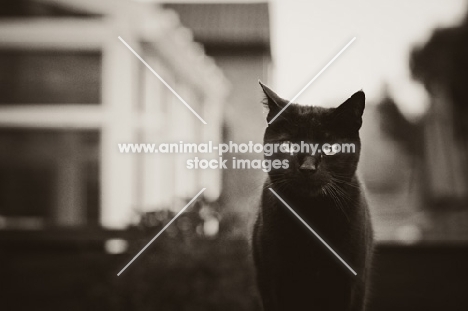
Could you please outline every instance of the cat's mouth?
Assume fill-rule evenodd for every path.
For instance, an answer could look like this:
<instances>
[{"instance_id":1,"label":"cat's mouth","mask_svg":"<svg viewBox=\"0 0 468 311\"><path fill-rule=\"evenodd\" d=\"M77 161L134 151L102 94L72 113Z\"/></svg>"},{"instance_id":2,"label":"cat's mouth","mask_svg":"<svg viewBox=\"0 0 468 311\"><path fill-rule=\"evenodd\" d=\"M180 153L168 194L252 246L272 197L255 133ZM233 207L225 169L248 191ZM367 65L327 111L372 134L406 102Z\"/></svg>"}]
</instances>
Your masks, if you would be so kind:
<instances>
[{"instance_id":1,"label":"cat's mouth","mask_svg":"<svg viewBox=\"0 0 468 311\"><path fill-rule=\"evenodd\" d=\"M329 181L328 175L323 172L318 171L313 174L305 174L298 171L292 172L285 174L270 175L272 183L280 188L286 188L290 191L295 192L299 194L308 196L312 195L314 196L322 194L324 189Z\"/></svg>"},{"instance_id":2,"label":"cat's mouth","mask_svg":"<svg viewBox=\"0 0 468 311\"><path fill-rule=\"evenodd\" d=\"M324 178L323 174L319 173L311 174L303 174L301 173L299 179L298 177L299 182L300 182L309 188L319 188L325 185L327 181Z\"/></svg>"},{"instance_id":3,"label":"cat's mouth","mask_svg":"<svg viewBox=\"0 0 468 311\"><path fill-rule=\"evenodd\" d=\"M315 196L319 195L323 193L325 188L326 188L327 182L319 178L301 178L290 184L290 189L296 192L298 192L304 194Z\"/></svg>"}]
</instances>

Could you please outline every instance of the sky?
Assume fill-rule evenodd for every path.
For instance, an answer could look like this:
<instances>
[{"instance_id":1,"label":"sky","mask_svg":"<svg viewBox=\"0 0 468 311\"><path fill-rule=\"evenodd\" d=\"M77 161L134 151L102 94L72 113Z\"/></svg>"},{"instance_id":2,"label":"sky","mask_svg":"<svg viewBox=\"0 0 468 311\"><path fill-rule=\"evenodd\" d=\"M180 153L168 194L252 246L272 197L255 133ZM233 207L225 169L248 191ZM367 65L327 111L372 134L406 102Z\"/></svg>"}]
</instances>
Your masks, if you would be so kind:
<instances>
[{"instance_id":1,"label":"sky","mask_svg":"<svg viewBox=\"0 0 468 311\"><path fill-rule=\"evenodd\" d=\"M301 104L331 106L339 104L361 88L366 92L367 102L377 102L387 88L403 112L409 116L417 116L424 112L428 102L427 96L422 86L411 79L409 68L409 54L413 46L427 41L435 27L456 25L463 18L467 5L466 0L394 0L390 1L362 0L357 1L291 0L271 0L272 51L274 64L272 70L272 86L279 95L287 99L295 96L354 36L356 40L295 100Z\"/></svg>"}]
</instances>

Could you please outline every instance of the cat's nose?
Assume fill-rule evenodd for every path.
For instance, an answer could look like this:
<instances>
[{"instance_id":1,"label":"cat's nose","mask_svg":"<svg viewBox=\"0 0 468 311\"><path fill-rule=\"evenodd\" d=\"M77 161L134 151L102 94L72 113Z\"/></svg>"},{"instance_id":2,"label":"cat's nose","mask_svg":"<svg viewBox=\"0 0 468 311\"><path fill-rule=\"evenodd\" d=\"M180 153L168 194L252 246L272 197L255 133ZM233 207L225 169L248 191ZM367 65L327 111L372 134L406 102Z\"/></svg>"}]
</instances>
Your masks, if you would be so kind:
<instances>
[{"instance_id":1,"label":"cat's nose","mask_svg":"<svg viewBox=\"0 0 468 311\"><path fill-rule=\"evenodd\" d=\"M299 168L300 171L303 172L312 173L316 172L317 168L319 163L318 158L314 157L310 155L306 155L303 159L303 162Z\"/></svg>"}]
</instances>

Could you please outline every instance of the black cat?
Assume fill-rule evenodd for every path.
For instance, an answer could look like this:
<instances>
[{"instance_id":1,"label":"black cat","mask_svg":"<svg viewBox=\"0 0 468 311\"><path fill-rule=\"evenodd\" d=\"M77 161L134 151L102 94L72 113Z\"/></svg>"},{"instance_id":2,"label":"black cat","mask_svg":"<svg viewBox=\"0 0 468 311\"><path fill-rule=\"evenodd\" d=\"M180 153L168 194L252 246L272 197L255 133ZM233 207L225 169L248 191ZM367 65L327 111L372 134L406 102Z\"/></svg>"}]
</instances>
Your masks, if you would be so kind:
<instances>
[{"instance_id":1,"label":"black cat","mask_svg":"<svg viewBox=\"0 0 468 311\"><path fill-rule=\"evenodd\" d=\"M293 154L278 152L264 158L272 159L289 160L289 167L270 171L264 187L261 204L255 225L252 244L258 284L265 311L315 310L320 311L361 311L365 309L373 246L373 235L368 208L363 190L355 174L359 159L360 143L359 132L362 122L362 116L365 105L365 94L361 90L336 108L324 108L291 104L267 127L264 137L264 143L278 143L287 144L300 142L326 144L354 144L356 152L318 152L314 155L302 152ZM268 188L271 188L295 210L357 274L356 276L326 248L279 200ZM265 104L269 110L267 120L272 120L288 102L260 82L266 96Z\"/></svg>"}]
</instances>

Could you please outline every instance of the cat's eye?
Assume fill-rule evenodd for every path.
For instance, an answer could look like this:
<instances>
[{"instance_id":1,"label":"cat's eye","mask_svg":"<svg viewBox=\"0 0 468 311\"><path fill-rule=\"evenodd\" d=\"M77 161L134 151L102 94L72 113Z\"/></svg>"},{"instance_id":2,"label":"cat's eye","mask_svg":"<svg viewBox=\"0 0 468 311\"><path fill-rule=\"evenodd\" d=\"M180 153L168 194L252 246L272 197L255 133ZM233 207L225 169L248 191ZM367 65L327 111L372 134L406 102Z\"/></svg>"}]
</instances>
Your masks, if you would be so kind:
<instances>
[{"instance_id":1,"label":"cat's eye","mask_svg":"<svg viewBox=\"0 0 468 311\"><path fill-rule=\"evenodd\" d=\"M326 144L322 146L322 150L323 154L327 155L329 156L334 155L340 152L341 150L341 146L338 144L328 145L330 144Z\"/></svg>"},{"instance_id":2,"label":"cat's eye","mask_svg":"<svg viewBox=\"0 0 468 311\"><path fill-rule=\"evenodd\" d=\"M291 153L292 149L292 143L289 141L283 141L282 143L281 141L280 147L280 151L284 153Z\"/></svg>"}]
</instances>

